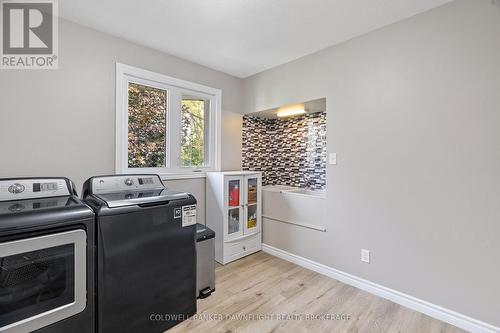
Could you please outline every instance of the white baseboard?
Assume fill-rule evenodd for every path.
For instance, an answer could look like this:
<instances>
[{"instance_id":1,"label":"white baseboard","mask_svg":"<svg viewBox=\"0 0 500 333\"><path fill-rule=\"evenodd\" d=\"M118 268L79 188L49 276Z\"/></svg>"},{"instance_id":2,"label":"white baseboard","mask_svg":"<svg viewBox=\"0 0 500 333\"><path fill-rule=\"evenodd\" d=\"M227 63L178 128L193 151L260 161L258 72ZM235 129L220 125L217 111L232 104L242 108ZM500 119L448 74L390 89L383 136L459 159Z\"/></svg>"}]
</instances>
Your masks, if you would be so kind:
<instances>
[{"instance_id":1,"label":"white baseboard","mask_svg":"<svg viewBox=\"0 0 500 333\"><path fill-rule=\"evenodd\" d=\"M270 254L293 263L337 280L391 301L424 314L468 331L476 333L500 333L500 328L453 311L383 286L313 261L274 247L266 244L262 244L262 250Z\"/></svg>"}]
</instances>

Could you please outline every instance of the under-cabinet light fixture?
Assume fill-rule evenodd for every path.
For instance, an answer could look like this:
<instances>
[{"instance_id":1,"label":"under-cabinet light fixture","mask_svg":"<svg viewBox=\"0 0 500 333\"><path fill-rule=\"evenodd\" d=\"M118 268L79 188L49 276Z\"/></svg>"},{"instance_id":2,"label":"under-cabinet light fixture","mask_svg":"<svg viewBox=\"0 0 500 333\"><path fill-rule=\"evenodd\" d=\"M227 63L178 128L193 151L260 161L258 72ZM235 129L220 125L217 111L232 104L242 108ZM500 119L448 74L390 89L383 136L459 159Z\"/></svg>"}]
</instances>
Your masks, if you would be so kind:
<instances>
[{"instance_id":1,"label":"under-cabinet light fixture","mask_svg":"<svg viewBox=\"0 0 500 333\"><path fill-rule=\"evenodd\" d=\"M295 104L293 105L289 105L281 107L278 109L277 114L278 117L287 117L296 115L305 114L306 113L304 104Z\"/></svg>"}]
</instances>

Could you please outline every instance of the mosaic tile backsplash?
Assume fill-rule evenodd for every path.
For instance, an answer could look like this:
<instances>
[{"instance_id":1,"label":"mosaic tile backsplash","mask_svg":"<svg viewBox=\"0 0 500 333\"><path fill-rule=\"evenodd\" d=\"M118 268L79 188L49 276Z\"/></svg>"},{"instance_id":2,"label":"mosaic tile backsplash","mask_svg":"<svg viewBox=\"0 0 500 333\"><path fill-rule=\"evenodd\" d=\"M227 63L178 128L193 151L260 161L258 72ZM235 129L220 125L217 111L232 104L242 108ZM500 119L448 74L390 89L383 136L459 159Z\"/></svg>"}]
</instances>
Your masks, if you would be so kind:
<instances>
[{"instance_id":1,"label":"mosaic tile backsplash","mask_svg":"<svg viewBox=\"0 0 500 333\"><path fill-rule=\"evenodd\" d=\"M266 119L248 115L243 116L242 139L242 162L244 170L261 171L263 176L263 185L285 185L301 187L309 187L313 189L326 189L326 112L319 112L297 117L282 119Z\"/></svg>"}]
</instances>

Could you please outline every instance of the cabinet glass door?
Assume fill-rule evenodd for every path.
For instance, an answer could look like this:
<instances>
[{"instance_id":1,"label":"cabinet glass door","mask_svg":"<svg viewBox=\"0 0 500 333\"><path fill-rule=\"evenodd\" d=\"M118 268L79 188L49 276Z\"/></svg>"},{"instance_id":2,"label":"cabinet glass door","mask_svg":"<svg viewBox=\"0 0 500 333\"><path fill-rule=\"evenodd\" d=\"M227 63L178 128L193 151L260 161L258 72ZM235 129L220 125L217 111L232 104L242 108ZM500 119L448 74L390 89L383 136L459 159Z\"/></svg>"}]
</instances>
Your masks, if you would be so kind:
<instances>
[{"instance_id":1,"label":"cabinet glass door","mask_svg":"<svg viewBox=\"0 0 500 333\"><path fill-rule=\"evenodd\" d=\"M260 184L258 176L247 176L245 179L246 188L245 197L245 233L254 233L259 231L260 227L260 205L259 190Z\"/></svg>"},{"instance_id":2,"label":"cabinet glass door","mask_svg":"<svg viewBox=\"0 0 500 333\"><path fill-rule=\"evenodd\" d=\"M242 206L243 208L242 191L241 191L243 180L241 177L229 177L226 183L226 197L228 210L227 213L227 218L225 230L226 234L226 239L233 239L238 237L243 234L243 228L242 223L243 217L243 213Z\"/></svg>"},{"instance_id":3,"label":"cabinet glass door","mask_svg":"<svg viewBox=\"0 0 500 333\"><path fill-rule=\"evenodd\" d=\"M240 196L241 180L239 179L230 179L228 182L228 205L229 209L232 209L236 207L240 208Z\"/></svg>"},{"instance_id":4,"label":"cabinet glass door","mask_svg":"<svg viewBox=\"0 0 500 333\"><path fill-rule=\"evenodd\" d=\"M240 209L239 207L237 208L229 209L228 216L228 235L230 235L241 232L240 227Z\"/></svg>"}]
</instances>

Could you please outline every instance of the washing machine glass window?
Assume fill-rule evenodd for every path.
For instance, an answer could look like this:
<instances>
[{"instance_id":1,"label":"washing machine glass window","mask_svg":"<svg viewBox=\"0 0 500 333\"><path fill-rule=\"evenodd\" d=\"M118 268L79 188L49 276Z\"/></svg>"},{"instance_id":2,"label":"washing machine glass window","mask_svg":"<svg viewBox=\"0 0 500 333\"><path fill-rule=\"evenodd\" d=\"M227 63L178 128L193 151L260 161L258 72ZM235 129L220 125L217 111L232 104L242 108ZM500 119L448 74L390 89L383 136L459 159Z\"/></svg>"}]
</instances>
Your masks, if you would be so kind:
<instances>
[{"instance_id":1,"label":"washing machine glass window","mask_svg":"<svg viewBox=\"0 0 500 333\"><path fill-rule=\"evenodd\" d=\"M82 230L74 230L47 235L0 243L0 332L26 332L33 331L64 319L83 311L86 306L86 232Z\"/></svg>"}]
</instances>

